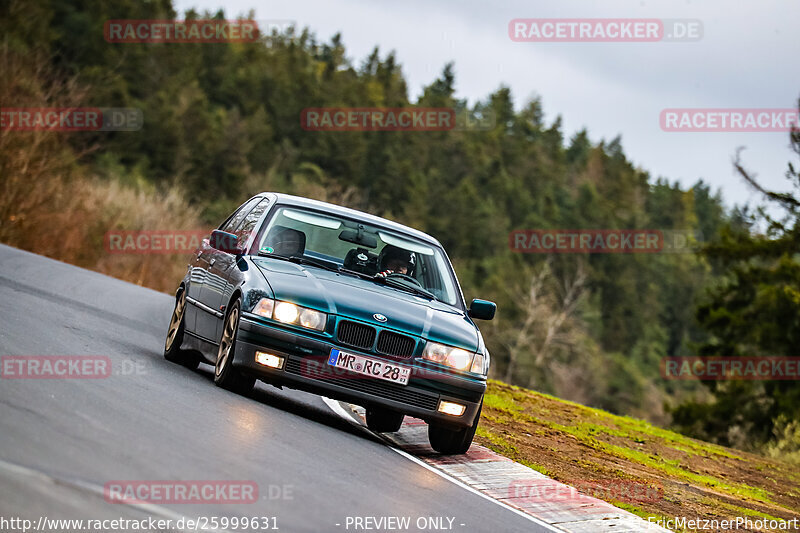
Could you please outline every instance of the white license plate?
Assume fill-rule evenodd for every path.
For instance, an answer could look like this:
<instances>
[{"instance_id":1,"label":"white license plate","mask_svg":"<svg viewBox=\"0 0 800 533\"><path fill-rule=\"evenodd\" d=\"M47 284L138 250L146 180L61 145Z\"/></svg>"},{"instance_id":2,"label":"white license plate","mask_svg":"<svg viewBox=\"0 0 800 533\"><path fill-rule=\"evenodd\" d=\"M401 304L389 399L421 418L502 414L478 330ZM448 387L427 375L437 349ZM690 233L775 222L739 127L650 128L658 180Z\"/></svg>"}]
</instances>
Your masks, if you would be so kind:
<instances>
[{"instance_id":1,"label":"white license plate","mask_svg":"<svg viewBox=\"0 0 800 533\"><path fill-rule=\"evenodd\" d=\"M328 364L355 373L404 385L407 385L410 374L410 368L404 367L385 361L350 353L344 352L337 349L332 349L328 360Z\"/></svg>"}]
</instances>

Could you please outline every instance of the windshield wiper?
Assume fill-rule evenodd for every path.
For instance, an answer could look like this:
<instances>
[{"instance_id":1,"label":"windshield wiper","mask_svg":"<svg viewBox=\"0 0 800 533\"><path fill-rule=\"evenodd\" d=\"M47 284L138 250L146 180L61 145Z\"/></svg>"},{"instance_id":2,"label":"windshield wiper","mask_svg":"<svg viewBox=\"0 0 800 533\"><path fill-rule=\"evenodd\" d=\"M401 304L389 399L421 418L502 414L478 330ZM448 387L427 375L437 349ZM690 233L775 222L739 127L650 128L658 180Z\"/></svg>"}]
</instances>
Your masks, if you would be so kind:
<instances>
[{"instance_id":1,"label":"windshield wiper","mask_svg":"<svg viewBox=\"0 0 800 533\"><path fill-rule=\"evenodd\" d=\"M433 294L425 289L409 284L401 282L400 280L388 277L383 279L383 281L386 285L408 291L425 297L434 300L438 300ZM382 278L375 278L376 280Z\"/></svg>"},{"instance_id":2,"label":"windshield wiper","mask_svg":"<svg viewBox=\"0 0 800 533\"><path fill-rule=\"evenodd\" d=\"M388 285L394 288L398 288L424 296L430 299L440 301L432 293L420 287L414 285L410 285L402 282L398 279L389 277L385 278L360 272L343 267L339 267L339 272L350 274L382 285Z\"/></svg>"},{"instance_id":3,"label":"windshield wiper","mask_svg":"<svg viewBox=\"0 0 800 533\"><path fill-rule=\"evenodd\" d=\"M275 258L299 264L313 266L335 272L340 271L339 267L317 260L302 256L285 256L259 251L258 254L259 256Z\"/></svg>"},{"instance_id":4,"label":"windshield wiper","mask_svg":"<svg viewBox=\"0 0 800 533\"><path fill-rule=\"evenodd\" d=\"M343 267L341 267L337 270L340 272L356 276L365 279L375 281L375 276L367 274L354 270Z\"/></svg>"}]
</instances>

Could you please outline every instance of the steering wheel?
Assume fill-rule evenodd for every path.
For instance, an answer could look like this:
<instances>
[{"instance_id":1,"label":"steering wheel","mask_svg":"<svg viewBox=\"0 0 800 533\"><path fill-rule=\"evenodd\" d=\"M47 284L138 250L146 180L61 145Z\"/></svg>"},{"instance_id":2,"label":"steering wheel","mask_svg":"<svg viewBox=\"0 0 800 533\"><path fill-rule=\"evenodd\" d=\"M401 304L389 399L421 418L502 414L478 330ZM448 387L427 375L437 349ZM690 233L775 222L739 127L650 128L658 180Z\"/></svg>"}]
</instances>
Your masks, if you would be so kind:
<instances>
[{"instance_id":1,"label":"steering wheel","mask_svg":"<svg viewBox=\"0 0 800 533\"><path fill-rule=\"evenodd\" d=\"M406 280L411 282L417 286L421 288L424 288L420 282L416 279L411 276L405 274L392 272L392 273L387 274L386 278L391 277L399 277Z\"/></svg>"}]
</instances>

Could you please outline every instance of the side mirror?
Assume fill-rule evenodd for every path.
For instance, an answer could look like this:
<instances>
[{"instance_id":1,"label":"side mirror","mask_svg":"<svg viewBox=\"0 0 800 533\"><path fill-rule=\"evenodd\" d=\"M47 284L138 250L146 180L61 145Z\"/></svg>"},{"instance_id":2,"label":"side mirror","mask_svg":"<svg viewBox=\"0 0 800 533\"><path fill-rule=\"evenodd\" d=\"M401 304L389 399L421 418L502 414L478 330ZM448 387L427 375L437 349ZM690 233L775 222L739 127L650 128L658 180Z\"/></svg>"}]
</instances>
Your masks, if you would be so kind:
<instances>
[{"instance_id":1,"label":"side mirror","mask_svg":"<svg viewBox=\"0 0 800 533\"><path fill-rule=\"evenodd\" d=\"M237 255L241 254L241 251L239 247L238 238L236 235L219 230L213 230L210 237L209 243L212 248L224 252Z\"/></svg>"},{"instance_id":2,"label":"side mirror","mask_svg":"<svg viewBox=\"0 0 800 533\"><path fill-rule=\"evenodd\" d=\"M490 301L478 299L473 299L468 310L468 315L473 318L483 320L491 320L494 318L496 311L496 304Z\"/></svg>"}]
</instances>

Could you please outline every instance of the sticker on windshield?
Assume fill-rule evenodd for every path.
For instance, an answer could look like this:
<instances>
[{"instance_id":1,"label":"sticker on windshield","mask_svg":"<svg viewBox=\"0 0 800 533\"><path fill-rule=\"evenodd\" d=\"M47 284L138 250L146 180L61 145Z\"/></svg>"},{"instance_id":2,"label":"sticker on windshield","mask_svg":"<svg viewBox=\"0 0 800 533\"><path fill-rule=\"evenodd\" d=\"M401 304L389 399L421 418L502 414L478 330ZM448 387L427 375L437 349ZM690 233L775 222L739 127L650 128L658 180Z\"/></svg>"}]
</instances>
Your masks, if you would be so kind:
<instances>
[{"instance_id":1,"label":"sticker on windshield","mask_svg":"<svg viewBox=\"0 0 800 533\"><path fill-rule=\"evenodd\" d=\"M260 251L266 253L273 253L274 251L274 249L272 247L268 246L264 246L260 248Z\"/></svg>"}]
</instances>

